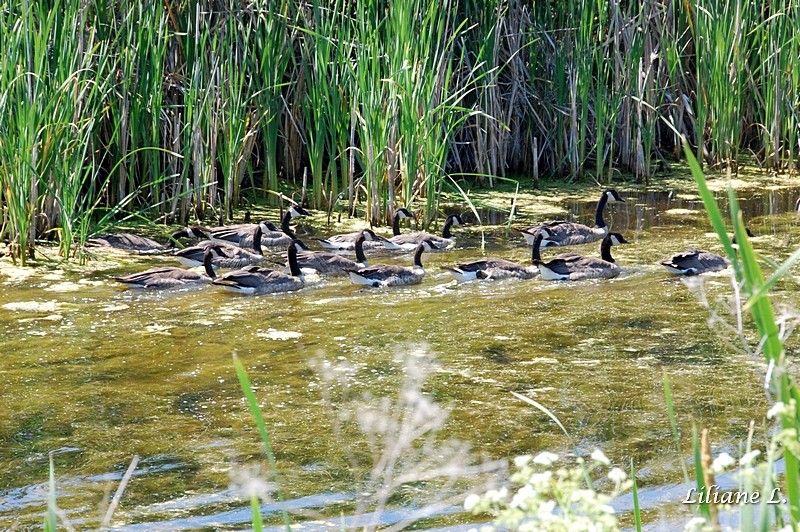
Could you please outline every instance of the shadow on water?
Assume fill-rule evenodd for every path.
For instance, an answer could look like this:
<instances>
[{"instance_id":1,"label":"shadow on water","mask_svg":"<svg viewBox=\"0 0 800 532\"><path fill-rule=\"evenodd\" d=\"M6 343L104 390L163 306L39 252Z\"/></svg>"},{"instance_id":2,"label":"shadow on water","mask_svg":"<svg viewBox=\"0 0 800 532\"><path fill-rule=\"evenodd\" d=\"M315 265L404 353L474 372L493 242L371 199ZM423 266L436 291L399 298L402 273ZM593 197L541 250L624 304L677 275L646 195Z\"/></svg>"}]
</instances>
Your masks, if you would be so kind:
<instances>
[{"instance_id":1,"label":"shadow on water","mask_svg":"<svg viewBox=\"0 0 800 532\"><path fill-rule=\"evenodd\" d=\"M292 506L319 510L336 524L343 513L351 522L355 482L345 452L364 443L360 434L334 435L332 419L358 404L339 403L334 413L320 400L327 383L308 363L319 356L348 363L358 397L392 397L405 368L396 361L397 346L425 341L439 360L423 392L453 408L443 435L469 442L476 451L497 459L548 450L567 456L574 446L546 416L513 398L512 390L541 402L559 417L582 452L601 447L616 465L636 460L644 508L657 512L665 506L678 519L689 514L678 502L683 480L663 402L662 373L670 375L681 431L691 435L691 422L713 430L715 447L735 453L751 419L762 419L767 408L758 367L761 362L726 342L707 326L708 312L683 282L664 273L654 262L691 244L718 251L698 197L677 193L625 193L628 202L609 206L605 219L633 243L613 250L624 274L610 282L546 283L539 280L455 283L440 267L482 257L476 227L455 228L457 244L453 251L423 255L428 274L422 284L393 290L364 290L341 278L318 281L295 294L239 298L214 288L147 293L116 287L107 277L169 263L168 258L151 257L86 276L53 270L20 279L0 269L0 332L4 389L0 397L0 527L39 525L45 504L48 455L54 448L59 503L76 523L92 524L104 492L119 481L133 453L143 457L116 517L129 529L238 528L250 521L249 504L228 488L233 466L264 466L263 451L231 366L231 352L236 351L247 368L261 402ZM786 241L800 238L800 225L793 208L799 189L743 191L740 200L760 253L778 258L793 251ZM409 487L382 518L395 523L436 499L436 488L420 482ZM529 264L530 250L519 235L487 230L487 254ZM730 284L725 275L704 276L692 290L705 293L716 311L724 315ZM592 224L596 200L590 194L564 202L567 218ZM456 507L444 504L438 516L448 523L473 521ZM480 210L483 225L504 225L508 212ZM410 254L375 257L375 262L410 265ZM778 290L779 301L796 302L796 286ZM580 253L597 254L596 244L576 248ZM617 506L624 513L630 509L624 498ZM797 341L790 340L788 352L797 353Z\"/></svg>"}]
</instances>

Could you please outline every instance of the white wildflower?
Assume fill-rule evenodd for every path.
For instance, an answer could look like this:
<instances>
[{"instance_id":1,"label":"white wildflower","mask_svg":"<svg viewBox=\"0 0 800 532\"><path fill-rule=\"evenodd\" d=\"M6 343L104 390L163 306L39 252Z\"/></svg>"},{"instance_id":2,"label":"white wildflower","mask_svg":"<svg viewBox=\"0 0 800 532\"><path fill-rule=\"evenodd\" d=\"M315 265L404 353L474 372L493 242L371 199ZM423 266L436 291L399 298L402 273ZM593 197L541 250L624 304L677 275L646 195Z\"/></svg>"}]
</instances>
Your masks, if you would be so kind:
<instances>
[{"instance_id":1,"label":"white wildflower","mask_svg":"<svg viewBox=\"0 0 800 532\"><path fill-rule=\"evenodd\" d=\"M490 490L486 492L485 496L487 500L491 503L497 503L501 502L507 497L508 491L506 487L503 487L499 490Z\"/></svg>"},{"instance_id":2,"label":"white wildflower","mask_svg":"<svg viewBox=\"0 0 800 532\"><path fill-rule=\"evenodd\" d=\"M754 450L747 453L740 458L740 465L750 465L752 461L756 458L761 454L761 450Z\"/></svg>"},{"instance_id":3,"label":"white wildflower","mask_svg":"<svg viewBox=\"0 0 800 532\"><path fill-rule=\"evenodd\" d=\"M785 409L784 403L779 401L774 404L767 412L767 419L773 419L778 415L783 413Z\"/></svg>"},{"instance_id":4,"label":"white wildflower","mask_svg":"<svg viewBox=\"0 0 800 532\"><path fill-rule=\"evenodd\" d=\"M466 497L464 504L464 509L470 513L479 503L481 499L479 495L475 494L471 494Z\"/></svg>"},{"instance_id":5,"label":"white wildflower","mask_svg":"<svg viewBox=\"0 0 800 532\"><path fill-rule=\"evenodd\" d=\"M604 465L610 465L610 461L603 452L599 449L595 449L591 455L592 460L593 460Z\"/></svg>"},{"instance_id":6,"label":"white wildflower","mask_svg":"<svg viewBox=\"0 0 800 532\"><path fill-rule=\"evenodd\" d=\"M723 452L713 461L712 466L712 470L716 473L720 473L725 471L726 469L735 464L735 460L727 452Z\"/></svg>"},{"instance_id":7,"label":"white wildflower","mask_svg":"<svg viewBox=\"0 0 800 532\"><path fill-rule=\"evenodd\" d=\"M529 480L529 483L532 487L541 491L546 490L549 483L552 477L552 471L544 471L546 472L532 474Z\"/></svg>"},{"instance_id":8,"label":"white wildflower","mask_svg":"<svg viewBox=\"0 0 800 532\"><path fill-rule=\"evenodd\" d=\"M627 479L627 475L625 471L618 467L614 467L609 471L608 476L609 479L617 484L619 484Z\"/></svg>"},{"instance_id":9,"label":"white wildflower","mask_svg":"<svg viewBox=\"0 0 800 532\"><path fill-rule=\"evenodd\" d=\"M538 508L538 517L543 519L552 515L556 505L556 501L552 500L541 502Z\"/></svg>"},{"instance_id":10,"label":"white wildflower","mask_svg":"<svg viewBox=\"0 0 800 532\"><path fill-rule=\"evenodd\" d=\"M515 457L514 462L515 466L519 468L522 468L526 466L530 463L532 459L532 455L522 455Z\"/></svg>"},{"instance_id":11,"label":"white wildflower","mask_svg":"<svg viewBox=\"0 0 800 532\"><path fill-rule=\"evenodd\" d=\"M533 463L544 466L548 467L552 464L559 459L558 455L545 451L543 451L537 455L533 459Z\"/></svg>"},{"instance_id":12,"label":"white wildflower","mask_svg":"<svg viewBox=\"0 0 800 532\"><path fill-rule=\"evenodd\" d=\"M536 498L536 492L531 485L526 485L519 489L513 497L511 502L509 506L512 508L519 508L525 510L529 505L530 501Z\"/></svg>"}]
</instances>

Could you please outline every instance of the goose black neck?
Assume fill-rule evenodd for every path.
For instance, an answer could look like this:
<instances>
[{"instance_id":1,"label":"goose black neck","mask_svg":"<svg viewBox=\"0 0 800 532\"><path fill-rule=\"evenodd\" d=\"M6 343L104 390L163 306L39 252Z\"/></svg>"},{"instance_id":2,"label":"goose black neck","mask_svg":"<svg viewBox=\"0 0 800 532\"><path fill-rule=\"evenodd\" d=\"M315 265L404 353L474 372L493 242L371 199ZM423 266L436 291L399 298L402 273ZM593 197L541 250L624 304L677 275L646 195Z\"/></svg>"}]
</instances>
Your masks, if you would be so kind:
<instances>
[{"instance_id":1,"label":"goose black neck","mask_svg":"<svg viewBox=\"0 0 800 532\"><path fill-rule=\"evenodd\" d=\"M281 225L281 229L283 233L287 235L293 239L297 238L295 234L291 229L289 224L292 216L290 210L287 210L282 219Z\"/></svg>"},{"instance_id":2,"label":"goose black neck","mask_svg":"<svg viewBox=\"0 0 800 532\"><path fill-rule=\"evenodd\" d=\"M212 263L213 255L211 249L205 251L204 256L203 263L206 274L212 280L216 278L216 274L213 268Z\"/></svg>"},{"instance_id":3,"label":"goose black neck","mask_svg":"<svg viewBox=\"0 0 800 532\"><path fill-rule=\"evenodd\" d=\"M301 271L298 263L297 250L293 241L290 245L288 249L288 261L291 275L295 277L301 277Z\"/></svg>"},{"instance_id":4,"label":"goose black neck","mask_svg":"<svg viewBox=\"0 0 800 532\"><path fill-rule=\"evenodd\" d=\"M452 238L451 229L452 226L454 222L454 218L449 216L445 223L443 229L442 237L448 239Z\"/></svg>"},{"instance_id":5,"label":"goose black neck","mask_svg":"<svg viewBox=\"0 0 800 532\"><path fill-rule=\"evenodd\" d=\"M614 263L615 261L611 254L612 241L610 237L607 237L602 240L600 251L601 251L601 259L607 262Z\"/></svg>"},{"instance_id":6,"label":"goose black neck","mask_svg":"<svg viewBox=\"0 0 800 532\"><path fill-rule=\"evenodd\" d=\"M257 227L253 236L253 248L256 254L263 256L263 252L261 246L263 232L260 226Z\"/></svg>"},{"instance_id":7,"label":"goose black neck","mask_svg":"<svg viewBox=\"0 0 800 532\"><path fill-rule=\"evenodd\" d=\"M396 236L400 235L400 220L399 211L394 214L392 229L393 227L393 235Z\"/></svg>"},{"instance_id":8,"label":"goose black neck","mask_svg":"<svg viewBox=\"0 0 800 532\"><path fill-rule=\"evenodd\" d=\"M533 243L532 250L532 257L531 261L533 265L534 264L541 262L540 246L543 240L543 235L541 232L537 232L536 236Z\"/></svg>"},{"instance_id":9,"label":"goose black neck","mask_svg":"<svg viewBox=\"0 0 800 532\"><path fill-rule=\"evenodd\" d=\"M600 228L607 227L603 219L603 211L608 201L608 194L604 192L597 204L596 216L596 220L595 225Z\"/></svg>"},{"instance_id":10,"label":"goose black neck","mask_svg":"<svg viewBox=\"0 0 800 532\"><path fill-rule=\"evenodd\" d=\"M171 236L172 239L177 240L181 238L189 238L189 234L187 230L188 229L182 229L172 233Z\"/></svg>"},{"instance_id":11,"label":"goose black neck","mask_svg":"<svg viewBox=\"0 0 800 532\"><path fill-rule=\"evenodd\" d=\"M421 257L425 249L425 245L421 244L417 246L414 257L414 265L418 268L423 268L422 262L421 261Z\"/></svg>"},{"instance_id":12,"label":"goose black neck","mask_svg":"<svg viewBox=\"0 0 800 532\"><path fill-rule=\"evenodd\" d=\"M363 249L363 245L365 238L363 232L356 241L355 246L356 260L358 263L365 264L367 260Z\"/></svg>"}]
</instances>

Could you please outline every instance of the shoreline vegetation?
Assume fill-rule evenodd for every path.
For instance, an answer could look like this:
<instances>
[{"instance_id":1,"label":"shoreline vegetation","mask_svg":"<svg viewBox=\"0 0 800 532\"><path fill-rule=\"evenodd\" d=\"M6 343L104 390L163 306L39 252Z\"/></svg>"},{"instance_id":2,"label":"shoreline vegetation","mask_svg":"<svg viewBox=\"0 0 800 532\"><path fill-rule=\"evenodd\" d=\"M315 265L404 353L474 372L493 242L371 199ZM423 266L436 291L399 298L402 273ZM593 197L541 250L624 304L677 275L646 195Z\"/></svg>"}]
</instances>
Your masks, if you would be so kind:
<instances>
[{"instance_id":1,"label":"shoreline vegetation","mask_svg":"<svg viewBox=\"0 0 800 532\"><path fill-rule=\"evenodd\" d=\"M292 1L280 0L133 3L24 0L0 4L0 35L9 54L0 68L0 201L3 213L0 235L15 260L29 261L39 238L58 241L61 257L84 260L83 245L88 237L129 219L183 224L212 218L230 220L234 209L255 202L286 205L293 202L331 214L359 216L371 223L386 223L397 206L418 207L425 227L438 217L440 197L446 193L460 195L468 203L467 187L492 187L517 175L609 183L628 175L645 184L682 157L679 137L686 137L699 159L712 166L733 167L745 155L762 167L780 172L797 166L797 101L800 94L800 74L791 66L799 51L800 6L787 2L756 4L742 1L564 2L525 3L514 0L402 0L389 5L378 0Z\"/></svg>"}]
</instances>

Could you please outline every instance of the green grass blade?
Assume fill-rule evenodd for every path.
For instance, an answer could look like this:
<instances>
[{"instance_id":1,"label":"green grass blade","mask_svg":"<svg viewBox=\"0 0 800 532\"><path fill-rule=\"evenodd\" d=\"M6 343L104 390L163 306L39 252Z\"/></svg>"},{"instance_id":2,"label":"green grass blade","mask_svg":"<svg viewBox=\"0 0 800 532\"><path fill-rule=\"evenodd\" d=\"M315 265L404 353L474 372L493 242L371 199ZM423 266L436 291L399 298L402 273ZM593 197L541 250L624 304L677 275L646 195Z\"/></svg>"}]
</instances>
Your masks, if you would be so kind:
<instances>
[{"instance_id":1,"label":"green grass blade","mask_svg":"<svg viewBox=\"0 0 800 532\"><path fill-rule=\"evenodd\" d=\"M275 456L273 451L261 410L246 371L238 356L234 352L233 357L234 366L242 391L245 396L264 444L267 456L271 467L272 473L278 485L277 491L279 500L281 503L281 511L286 531L291 530L290 520L287 512L283 504L285 500L281 486L280 476L277 468Z\"/></svg>"},{"instance_id":2,"label":"green grass blade","mask_svg":"<svg viewBox=\"0 0 800 532\"><path fill-rule=\"evenodd\" d=\"M56 532L57 528L56 501L56 495L54 469L53 458L52 453L49 457L49 477L48 500L47 511L44 526L45 532Z\"/></svg>"},{"instance_id":3,"label":"green grass blade","mask_svg":"<svg viewBox=\"0 0 800 532\"><path fill-rule=\"evenodd\" d=\"M261 515L259 498L256 494L252 494L251 497L252 523L254 532L262 532L263 528L263 520Z\"/></svg>"},{"instance_id":4,"label":"green grass blade","mask_svg":"<svg viewBox=\"0 0 800 532\"><path fill-rule=\"evenodd\" d=\"M706 493L706 489L702 466L700 443L696 426L693 423L692 430L692 434L694 461L695 476L696 476L697 493L702 494ZM698 506L701 515L705 518L707 523L711 520L710 508L707 502L701 502Z\"/></svg>"},{"instance_id":5,"label":"green grass blade","mask_svg":"<svg viewBox=\"0 0 800 532\"><path fill-rule=\"evenodd\" d=\"M632 487L632 493L634 508L634 519L636 530L637 532L641 532L642 528L642 523L639 499L638 494L638 484L636 476L636 471L633 459L631 459L630 475L633 484Z\"/></svg>"}]
</instances>

